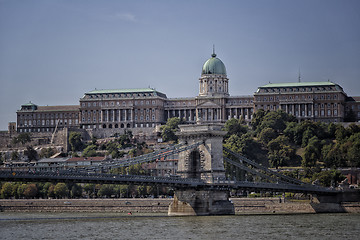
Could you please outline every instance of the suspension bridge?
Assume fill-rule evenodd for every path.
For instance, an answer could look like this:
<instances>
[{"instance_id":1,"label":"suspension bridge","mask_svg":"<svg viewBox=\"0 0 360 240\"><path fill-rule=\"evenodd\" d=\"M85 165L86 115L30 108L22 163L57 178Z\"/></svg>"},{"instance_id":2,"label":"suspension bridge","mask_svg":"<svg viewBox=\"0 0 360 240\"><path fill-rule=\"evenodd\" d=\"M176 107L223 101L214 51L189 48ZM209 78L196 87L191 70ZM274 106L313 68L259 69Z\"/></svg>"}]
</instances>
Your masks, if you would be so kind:
<instances>
[{"instance_id":1,"label":"suspension bridge","mask_svg":"<svg viewBox=\"0 0 360 240\"><path fill-rule=\"evenodd\" d=\"M174 204L170 206L169 214L174 215L182 214L189 215L220 214L233 214L232 209L228 202L228 194L231 189L259 192L287 192L335 196L339 191L306 183L267 168L246 157L227 148L223 147L222 143L225 132L221 130L222 125L186 125L180 126L179 143L151 153L128 159L113 159L105 162L100 166L95 167L91 171L70 169L54 171L39 171L35 169L27 171L5 170L0 170L0 181L41 182L65 182L88 183L115 184L154 185L171 187L176 190ZM160 177L156 176L113 174L113 169L151 162L159 159L163 159L174 154L179 154L178 171L179 176ZM252 176L253 181L240 181L225 178L224 161L247 174ZM192 210L183 209L186 204ZM214 207L217 203L220 206Z\"/></svg>"}]
</instances>

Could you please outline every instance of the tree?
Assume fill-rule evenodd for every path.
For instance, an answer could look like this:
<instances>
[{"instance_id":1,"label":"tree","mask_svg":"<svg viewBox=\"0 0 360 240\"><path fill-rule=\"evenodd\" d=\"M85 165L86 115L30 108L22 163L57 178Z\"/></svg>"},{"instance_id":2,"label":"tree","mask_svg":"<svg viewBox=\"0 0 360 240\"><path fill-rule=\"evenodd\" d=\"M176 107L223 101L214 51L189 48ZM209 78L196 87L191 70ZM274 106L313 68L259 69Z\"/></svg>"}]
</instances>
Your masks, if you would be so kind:
<instances>
[{"instance_id":1,"label":"tree","mask_svg":"<svg viewBox=\"0 0 360 240\"><path fill-rule=\"evenodd\" d=\"M95 184L93 184L87 183L89 184L85 184L83 187L83 189L88 196L91 197L89 196L94 196L95 192Z\"/></svg>"},{"instance_id":2,"label":"tree","mask_svg":"<svg viewBox=\"0 0 360 240\"><path fill-rule=\"evenodd\" d=\"M278 134L283 132L286 128L287 127L286 123L289 122L293 122L297 120L294 116L290 115L285 112L281 110L277 110L279 111L271 111L266 113L262 120L260 124L256 129L255 131L256 133L260 133L264 128L271 128L275 130Z\"/></svg>"},{"instance_id":3,"label":"tree","mask_svg":"<svg viewBox=\"0 0 360 240\"><path fill-rule=\"evenodd\" d=\"M163 139L163 141L177 141L178 139L178 138L175 133L176 132L177 132L179 128L178 125L184 123L184 121L177 117L173 117L173 118L168 119L166 124L160 128L161 130L161 135Z\"/></svg>"},{"instance_id":4,"label":"tree","mask_svg":"<svg viewBox=\"0 0 360 240\"><path fill-rule=\"evenodd\" d=\"M259 140L265 145L267 145L271 140L275 139L278 135L273 128L264 128L259 134Z\"/></svg>"},{"instance_id":5,"label":"tree","mask_svg":"<svg viewBox=\"0 0 360 240\"><path fill-rule=\"evenodd\" d=\"M340 171L336 170L329 170L327 171L322 171L318 173L315 173L312 177L312 181L318 180L320 184L321 185L325 187L336 187L341 181L345 179L345 178L341 173Z\"/></svg>"},{"instance_id":6,"label":"tree","mask_svg":"<svg viewBox=\"0 0 360 240\"><path fill-rule=\"evenodd\" d=\"M23 133L19 134L16 138L15 136L12 140L13 145L14 144L21 143L23 145L28 142L31 142L31 137L30 133Z\"/></svg>"},{"instance_id":7,"label":"tree","mask_svg":"<svg viewBox=\"0 0 360 240\"><path fill-rule=\"evenodd\" d=\"M3 185L1 191L1 197L7 199L12 197L13 195L12 196L13 187L11 183L7 182L4 184Z\"/></svg>"},{"instance_id":8,"label":"tree","mask_svg":"<svg viewBox=\"0 0 360 240\"><path fill-rule=\"evenodd\" d=\"M4 165L3 164L5 161L5 152L4 154L0 152L0 165Z\"/></svg>"},{"instance_id":9,"label":"tree","mask_svg":"<svg viewBox=\"0 0 360 240\"><path fill-rule=\"evenodd\" d=\"M96 145L90 145L88 146L84 149L84 150L82 154L83 157L92 157L97 156L97 151L96 153L97 147Z\"/></svg>"},{"instance_id":10,"label":"tree","mask_svg":"<svg viewBox=\"0 0 360 240\"><path fill-rule=\"evenodd\" d=\"M227 133L225 137L224 136L225 139L229 137L234 134L240 136L248 132L248 127L245 125L243 125L241 119L238 119L232 118L225 123L224 130L228 132Z\"/></svg>"},{"instance_id":11,"label":"tree","mask_svg":"<svg viewBox=\"0 0 360 240\"><path fill-rule=\"evenodd\" d=\"M54 193L57 198L63 198L68 197L69 191L65 183L57 183L54 188Z\"/></svg>"},{"instance_id":12,"label":"tree","mask_svg":"<svg viewBox=\"0 0 360 240\"><path fill-rule=\"evenodd\" d=\"M70 132L69 137L69 141L72 151L81 151L83 149L83 145L81 133L75 132Z\"/></svg>"},{"instance_id":13,"label":"tree","mask_svg":"<svg viewBox=\"0 0 360 240\"><path fill-rule=\"evenodd\" d=\"M317 137L315 136L309 140L309 144L305 148L303 157L302 166L306 168L311 168L316 166L316 162L321 160L322 155L321 154L321 143Z\"/></svg>"},{"instance_id":14,"label":"tree","mask_svg":"<svg viewBox=\"0 0 360 240\"><path fill-rule=\"evenodd\" d=\"M27 198L32 198L36 197L38 193L38 189L36 185L34 184L27 184L25 189L23 193L24 197Z\"/></svg>"},{"instance_id":15,"label":"tree","mask_svg":"<svg viewBox=\"0 0 360 240\"><path fill-rule=\"evenodd\" d=\"M19 151L14 150L16 151L12 151L11 156L11 160L18 160L20 157L19 153L17 152Z\"/></svg>"},{"instance_id":16,"label":"tree","mask_svg":"<svg viewBox=\"0 0 360 240\"><path fill-rule=\"evenodd\" d=\"M270 141L267 146L269 151L268 155L270 166L275 167L276 169L280 166L286 165L286 163L290 161L290 159L295 157L295 149L294 149L288 144L289 140L288 137L282 135L278 137L277 138Z\"/></svg>"},{"instance_id":17,"label":"tree","mask_svg":"<svg viewBox=\"0 0 360 240\"><path fill-rule=\"evenodd\" d=\"M348 163L347 165L351 167L360 167L360 134L359 132L355 132L354 134L350 136L348 142L349 142L349 146L347 150L347 157Z\"/></svg>"},{"instance_id":18,"label":"tree","mask_svg":"<svg viewBox=\"0 0 360 240\"><path fill-rule=\"evenodd\" d=\"M111 196L116 194L115 190L113 185L107 184L105 184L101 186L98 192L98 196L101 197L111 197Z\"/></svg>"},{"instance_id":19,"label":"tree","mask_svg":"<svg viewBox=\"0 0 360 240\"><path fill-rule=\"evenodd\" d=\"M261 123L266 113L263 109L260 109L256 111L253 115L251 122L251 126L253 127L254 131L257 131L257 128Z\"/></svg>"},{"instance_id":20,"label":"tree","mask_svg":"<svg viewBox=\"0 0 360 240\"><path fill-rule=\"evenodd\" d=\"M74 184L72 187L70 192L71 198L80 198L82 195L82 187L78 184Z\"/></svg>"},{"instance_id":21,"label":"tree","mask_svg":"<svg viewBox=\"0 0 360 240\"><path fill-rule=\"evenodd\" d=\"M27 184L21 184L17 187L16 191L17 193L17 197L19 198L23 198L25 197L24 193L27 187ZM13 195L14 197L14 194Z\"/></svg>"},{"instance_id":22,"label":"tree","mask_svg":"<svg viewBox=\"0 0 360 240\"><path fill-rule=\"evenodd\" d=\"M40 158L49 158L55 154L56 152L55 148L48 147L50 148L42 148L39 155Z\"/></svg>"},{"instance_id":23,"label":"tree","mask_svg":"<svg viewBox=\"0 0 360 240\"><path fill-rule=\"evenodd\" d=\"M28 158L28 161L36 160L38 158L38 154L37 154L36 150L32 149L34 148L30 146L27 146L27 148L24 152L24 156L25 154Z\"/></svg>"}]
</instances>

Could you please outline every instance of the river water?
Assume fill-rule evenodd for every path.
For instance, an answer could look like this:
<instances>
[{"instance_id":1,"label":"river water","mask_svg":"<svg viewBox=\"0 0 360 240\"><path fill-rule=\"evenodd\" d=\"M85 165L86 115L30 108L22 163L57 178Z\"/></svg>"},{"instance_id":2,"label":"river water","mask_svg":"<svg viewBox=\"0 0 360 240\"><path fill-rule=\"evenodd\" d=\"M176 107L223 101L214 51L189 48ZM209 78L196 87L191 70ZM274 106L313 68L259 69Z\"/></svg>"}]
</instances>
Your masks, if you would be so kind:
<instances>
[{"instance_id":1,"label":"river water","mask_svg":"<svg viewBox=\"0 0 360 240\"><path fill-rule=\"evenodd\" d=\"M133 213L132 215L116 213L29 213L18 213L0 212L0 239L17 239L65 239L69 240L76 239L205 239L209 240L214 239L218 240L233 239L330 239L359 239L360 233L360 214L305 214L283 215L247 215L192 217L169 217L157 214L147 214Z\"/></svg>"}]
</instances>

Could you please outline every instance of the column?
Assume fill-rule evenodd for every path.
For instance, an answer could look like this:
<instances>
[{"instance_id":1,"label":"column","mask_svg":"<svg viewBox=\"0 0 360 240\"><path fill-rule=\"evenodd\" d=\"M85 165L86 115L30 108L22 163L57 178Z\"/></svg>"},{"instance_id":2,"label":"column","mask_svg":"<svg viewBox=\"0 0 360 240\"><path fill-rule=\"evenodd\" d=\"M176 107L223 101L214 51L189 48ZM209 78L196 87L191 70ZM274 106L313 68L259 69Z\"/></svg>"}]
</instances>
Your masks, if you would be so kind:
<instances>
[{"instance_id":1,"label":"column","mask_svg":"<svg viewBox=\"0 0 360 240\"><path fill-rule=\"evenodd\" d=\"M308 104L305 104L305 117L308 117Z\"/></svg>"},{"instance_id":2,"label":"column","mask_svg":"<svg viewBox=\"0 0 360 240\"><path fill-rule=\"evenodd\" d=\"M128 121L127 114L127 109L124 109L125 113L125 121Z\"/></svg>"}]
</instances>

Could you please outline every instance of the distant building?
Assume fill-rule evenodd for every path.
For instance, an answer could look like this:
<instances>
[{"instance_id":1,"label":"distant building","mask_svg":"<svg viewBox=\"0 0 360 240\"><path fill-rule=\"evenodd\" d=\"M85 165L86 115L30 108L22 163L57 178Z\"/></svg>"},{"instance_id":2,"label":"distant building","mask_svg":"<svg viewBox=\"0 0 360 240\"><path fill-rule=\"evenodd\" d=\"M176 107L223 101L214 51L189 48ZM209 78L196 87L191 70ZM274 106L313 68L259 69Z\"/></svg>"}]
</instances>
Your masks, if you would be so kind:
<instances>
[{"instance_id":1,"label":"distant building","mask_svg":"<svg viewBox=\"0 0 360 240\"><path fill-rule=\"evenodd\" d=\"M86 93L80 100L80 127L85 129L112 128L133 128L154 127L165 122L164 115L164 103L166 100L166 95L151 88L147 88L143 89L96 90Z\"/></svg>"},{"instance_id":2,"label":"distant building","mask_svg":"<svg viewBox=\"0 0 360 240\"><path fill-rule=\"evenodd\" d=\"M21 110L17 111L17 132L37 132L52 131L56 128L72 127L107 132L103 136L113 134L121 129L152 129L166 123L167 119L174 117L180 117L190 124L198 122L207 123L223 123L232 118L243 119L249 122L256 110L261 109L268 111L282 110L295 116L299 121L308 120L327 122L360 121L360 97L348 97L340 85L329 81L325 82L272 83L259 87L254 95L240 96L229 96L229 81L224 63L213 53L209 59L204 63L199 80L199 93L197 97L183 98L167 98L166 94L151 88L94 90L86 93L80 100L80 105L66 106L38 106L32 103L22 105Z\"/></svg>"},{"instance_id":3,"label":"distant building","mask_svg":"<svg viewBox=\"0 0 360 240\"><path fill-rule=\"evenodd\" d=\"M258 88L257 92L254 95L254 106L255 110L262 109L272 111L280 109L295 116L298 120L309 120L327 122L340 122L344 121L347 95L339 85L331 82L299 82L297 83L268 84Z\"/></svg>"},{"instance_id":4,"label":"distant building","mask_svg":"<svg viewBox=\"0 0 360 240\"><path fill-rule=\"evenodd\" d=\"M21 109L17 111L17 132L53 132L56 128L61 129L65 127L72 128L79 128L79 105L53 106L39 106L35 104L30 102L31 103L21 105Z\"/></svg>"}]
</instances>

